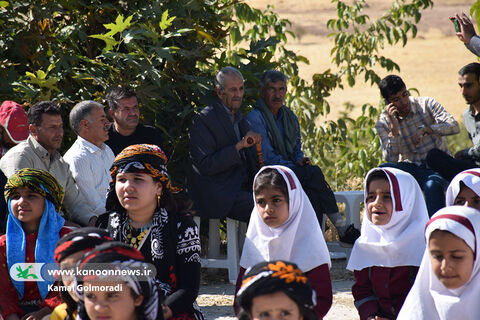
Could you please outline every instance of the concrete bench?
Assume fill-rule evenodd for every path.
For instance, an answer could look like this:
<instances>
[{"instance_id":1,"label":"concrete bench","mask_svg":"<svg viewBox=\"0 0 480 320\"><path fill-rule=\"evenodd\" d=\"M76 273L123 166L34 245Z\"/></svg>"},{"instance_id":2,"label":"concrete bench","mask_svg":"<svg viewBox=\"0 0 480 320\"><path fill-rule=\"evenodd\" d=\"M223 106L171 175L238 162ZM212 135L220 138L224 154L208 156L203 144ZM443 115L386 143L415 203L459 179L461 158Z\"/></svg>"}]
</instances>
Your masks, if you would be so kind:
<instances>
[{"instance_id":1,"label":"concrete bench","mask_svg":"<svg viewBox=\"0 0 480 320\"><path fill-rule=\"evenodd\" d=\"M207 257L201 259L201 266L204 268L215 268L228 269L228 275L230 283L235 284L238 275L239 267L239 258L245 237L247 224L239 221L228 218L226 218L227 230L227 255L222 257L220 253L220 237L219 233L220 227L220 219L209 219L208 253ZM200 231L200 217L193 217L198 226Z\"/></svg>"}]
</instances>

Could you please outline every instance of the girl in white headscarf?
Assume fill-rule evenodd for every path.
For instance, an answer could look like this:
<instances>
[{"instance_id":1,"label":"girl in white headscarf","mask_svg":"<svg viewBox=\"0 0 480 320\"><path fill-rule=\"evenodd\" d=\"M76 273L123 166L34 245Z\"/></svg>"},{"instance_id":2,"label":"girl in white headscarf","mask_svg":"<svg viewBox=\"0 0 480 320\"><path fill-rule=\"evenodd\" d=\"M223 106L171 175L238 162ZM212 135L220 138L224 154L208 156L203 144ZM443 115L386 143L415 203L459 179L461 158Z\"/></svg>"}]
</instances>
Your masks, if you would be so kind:
<instances>
[{"instance_id":1,"label":"girl in white headscarf","mask_svg":"<svg viewBox=\"0 0 480 320\"><path fill-rule=\"evenodd\" d=\"M478 250L480 244L478 236L480 229L480 214L472 208L456 206L450 206L442 209L432 216L425 231L425 238L428 243L415 283L407 298L399 315L398 319L417 319L440 320L459 319L466 320L479 318L480 310L480 277L479 273L480 265Z\"/></svg>"},{"instance_id":2,"label":"girl in white headscarf","mask_svg":"<svg viewBox=\"0 0 480 320\"><path fill-rule=\"evenodd\" d=\"M332 288L329 270L331 264L328 250L314 210L298 179L292 170L283 166L266 166L261 169L255 177L253 188L255 205L251 215L240 263L241 269L238 277L236 292L240 288L245 270L263 261L281 260L294 262L307 275L308 281L316 294L316 302L315 311L319 319L323 318L331 307L332 299Z\"/></svg>"},{"instance_id":3,"label":"girl in white headscarf","mask_svg":"<svg viewBox=\"0 0 480 320\"><path fill-rule=\"evenodd\" d=\"M355 283L352 288L355 304L361 319L395 319L413 283L420 264L425 247L423 236L423 232L428 219L428 214L422 192L417 182L409 173L393 168L375 168L368 173L365 179L365 206L361 231L361 235L354 244L348 264L347 269L354 271Z\"/></svg>"},{"instance_id":4,"label":"girl in white headscarf","mask_svg":"<svg viewBox=\"0 0 480 320\"><path fill-rule=\"evenodd\" d=\"M447 189L446 196L446 206L458 205L471 207L480 210L480 169L469 169L461 172L454 177L450 183Z\"/></svg>"}]
</instances>

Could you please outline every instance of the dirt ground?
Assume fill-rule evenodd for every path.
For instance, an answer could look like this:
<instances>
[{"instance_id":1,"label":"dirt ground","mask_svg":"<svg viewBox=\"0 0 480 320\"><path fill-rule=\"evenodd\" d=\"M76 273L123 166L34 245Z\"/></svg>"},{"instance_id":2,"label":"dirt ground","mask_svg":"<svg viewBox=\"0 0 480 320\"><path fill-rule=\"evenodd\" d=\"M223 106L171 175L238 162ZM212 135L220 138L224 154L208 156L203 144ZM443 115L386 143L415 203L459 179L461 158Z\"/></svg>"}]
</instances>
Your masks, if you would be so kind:
<instances>
[{"instance_id":1,"label":"dirt ground","mask_svg":"<svg viewBox=\"0 0 480 320\"><path fill-rule=\"evenodd\" d=\"M197 298L197 302L207 320L232 320L236 319L233 312L234 285L228 283L226 270L219 270L215 273L211 273L203 268L202 273L202 280L199 297ZM348 320L358 319L358 314L353 303L353 298L351 294L351 288L353 284L353 274L345 270L345 260L333 260L331 270L333 294L333 301L332 306L324 320L335 320L339 319Z\"/></svg>"},{"instance_id":2,"label":"dirt ground","mask_svg":"<svg viewBox=\"0 0 480 320\"><path fill-rule=\"evenodd\" d=\"M463 11L468 12L472 1L458 0L435 0L433 9L424 11L418 27L419 33L415 39L410 39L405 47L398 46L384 49L383 53L399 64L401 70L399 74L410 88L417 88L421 95L434 97L450 112L459 120L466 105L458 89L458 70L466 64L477 61L477 57L467 50L454 34L453 24L447 18L455 13ZM269 4L273 5L275 11L283 18L289 19L292 23L292 29L300 36L296 39L291 40L287 47L299 54L307 57L310 61L310 65L300 64L300 75L309 81L314 73L319 73L329 68L335 71L336 67L331 61L330 51L333 46L333 39L326 36L331 32L325 28L328 19L335 17L336 13L334 4L327 0L278 0L274 1L262 0L250 0L246 3L263 10ZM367 103L378 105L380 95L377 87L372 87L368 84L358 83L355 87L342 90L336 90L328 99L331 105L332 113L329 117L335 117L336 113L342 110L345 103L349 102L357 106ZM368 2L366 13L373 19L381 15L392 1L388 0L373 0ZM387 72L381 71L380 76L386 76Z\"/></svg>"}]
</instances>

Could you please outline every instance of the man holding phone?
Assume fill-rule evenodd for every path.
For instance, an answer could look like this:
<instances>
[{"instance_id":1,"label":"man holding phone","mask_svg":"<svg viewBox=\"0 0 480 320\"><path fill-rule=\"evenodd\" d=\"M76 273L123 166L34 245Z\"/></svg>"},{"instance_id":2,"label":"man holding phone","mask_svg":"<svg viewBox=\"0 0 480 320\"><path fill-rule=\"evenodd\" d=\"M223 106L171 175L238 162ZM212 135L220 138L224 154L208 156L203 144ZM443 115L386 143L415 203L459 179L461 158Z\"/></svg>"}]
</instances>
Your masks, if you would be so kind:
<instances>
[{"instance_id":1,"label":"man holding phone","mask_svg":"<svg viewBox=\"0 0 480 320\"><path fill-rule=\"evenodd\" d=\"M380 115L376 125L377 132L380 138L384 158L388 162L381 165L381 167L394 167L410 173L418 182L424 193L428 210L430 216L445 205L444 192L448 182L432 169L428 168L425 161L429 151L436 148L444 152L449 153L444 136L459 133L459 126L455 119L434 99L429 97L410 97L409 93L403 80L398 75L389 75L380 81L379 86L386 105L386 110Z\"/></svg>"},{"instance_id":2,"label":"man holding phone","mask_svg":"<svg viewBox=\"0 0 480 320\"><path fill-rule=\"evenodd\" d=\"M471 52L480 57L480 37L476 35L475 29L471 19L467 14L463 13L461 14L457 14L449 19L454 23L456 35L466 46Z\"/></svg>"}]
</instances>

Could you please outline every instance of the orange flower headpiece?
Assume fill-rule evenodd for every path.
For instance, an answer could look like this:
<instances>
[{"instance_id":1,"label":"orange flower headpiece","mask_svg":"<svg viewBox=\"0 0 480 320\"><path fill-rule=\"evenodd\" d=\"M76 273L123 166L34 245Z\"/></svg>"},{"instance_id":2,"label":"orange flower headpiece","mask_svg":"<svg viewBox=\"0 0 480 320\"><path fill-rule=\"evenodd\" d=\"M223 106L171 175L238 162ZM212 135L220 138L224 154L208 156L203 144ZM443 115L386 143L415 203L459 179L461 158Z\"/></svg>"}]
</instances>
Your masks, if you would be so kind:
<instances>
[{"instance_id":1,"label":"orange flower headpiece","mask_svg":"<svg viewBox=\"0 0 480 320\"><path fill-rule=\"evenodd\" d=\"M296 264L279 260L276 261L262 262L248 269L245 274L243 280L242 285L237 295L238 300L241 307L248 312L254 297L275 292L281 291L285 293L300 306L312 311L315 304L315 294L307 281L306 275L300 270Z\"/></svg>"}]
</instances>

